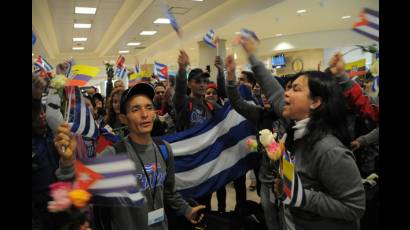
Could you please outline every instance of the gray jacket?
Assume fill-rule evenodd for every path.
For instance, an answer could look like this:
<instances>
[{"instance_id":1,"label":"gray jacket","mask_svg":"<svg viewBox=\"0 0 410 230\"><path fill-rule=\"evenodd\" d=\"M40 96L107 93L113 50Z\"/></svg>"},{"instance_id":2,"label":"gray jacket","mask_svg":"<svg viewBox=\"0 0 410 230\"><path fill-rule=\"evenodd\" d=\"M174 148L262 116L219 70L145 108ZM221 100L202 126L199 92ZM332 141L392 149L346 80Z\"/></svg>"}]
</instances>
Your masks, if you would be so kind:
<instances>
[{"instance_id":1,"label":"gray jacket","mask_svg":"<svg viewBox=\"0 0 410 230\"><path fill-rule=\"evenodd\" d=\"M361 177L351 151L342 144L338 139L331 135L328 135L321 140L317 142L309 152L305 151L306 143L303 137L295 141L292 154L295 158L295 167L300 177L304 190L306 201L300 208L285 206L285 214L287 229L333 229L359 229L358 223L365 210L365 192L361 181ZM259 83L277 115L281 118L284 102L284 91L279 83L264 66L265 65L253 56L249 58L257 82Z\"/></svg>"},{"instance_id":2,"label":"gray jacket","mask_svg":"<svg viewBox=\"0 0 410 230\"><path fill-rule=\"evenodd\" d=\"M367 134L359 137L357 139L360 143L362 146L366 146L374 144L377 144L379 141L379 127L376 128Z\"/></svg>"},{"instance_id":3,"label":"gray jacket","mask_svg":"<svg viewBox=\"0 0 410 230\"><path fill-rule=\"evenodd\" d=\"M176 211L177 215L184 215L191 212L191 208L178 192L175 189L175 179L174 175L175 171L172 151L168 143L166 143L168 151L168 157L165 163L157 146L153 143L149 145L141 145L134 143L137 152L135 152L129 138L125 138L125 145L128 155L135 164L136 168L136 176L139 183L142 187L142 192L145 199L143 205L139 207L112 207L111 212L111 225L112 229L124 230L145 229L168 229L166 219L160 223L148 226L148 212L164 207L165 201L172 209ZM157 173L152 172L148 172L151 181L156 177L157 183L153 182L152 187L156 183L155 202L152 200L153 189L149 190L149 184L147 183L145 174L141 164L136 154L140 156L145 166L149 164L155 163L155 153L158 161ZM71 180L74 176L75 171L73 165L65 166L60 166L56 173L59 180ZM109 146L101 153L97 157L107 156L116 154L115 148Z\"/></svg>"}]
</instances>

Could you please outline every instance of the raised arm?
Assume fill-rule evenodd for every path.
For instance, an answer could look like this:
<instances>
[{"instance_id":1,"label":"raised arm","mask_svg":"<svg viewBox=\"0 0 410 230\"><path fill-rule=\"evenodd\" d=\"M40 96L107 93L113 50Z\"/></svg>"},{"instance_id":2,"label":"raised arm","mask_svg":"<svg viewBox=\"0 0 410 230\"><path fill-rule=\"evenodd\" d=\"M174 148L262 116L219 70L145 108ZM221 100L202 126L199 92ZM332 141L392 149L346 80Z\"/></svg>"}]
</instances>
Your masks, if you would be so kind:
<instances>
[{"instance_id":1,"label":"raised arm","mask_svg":"<svg viewBox=\"0 0 410 230\"><path fill-rule=\"evenodd\" d=\"M183 107L188 99L187 92L187 76L186 69L189 64L189 58L185 51L181 50L180 49L180 53L178 57L178 63L179 67L178 72L176 77L175 88L175 92L172 99L174 105L177 112L180 112Z\"/></svg>"},{"instance_id":2,"label":"raised arm","mask_svg":"<svg viewBox=\"0 0 410 230\"><path fill-rule=\"evenodd\" d=\"M226 88L229 100L232 106L237 112L256 125L257 125L260 118L262 111L263 113L263 108L257 105L248 102L243 99L240 95L236 84L235 67L236 66L232 55L225 58L227 73L227 84Z\"/></svg>"},{"instance_id":3,"label":"raised arm","mask_svg":"<svg viewBox=\"0 0 410 230\"><path fill-rule=\"evenodd\" d=\"M246 38L242 37L241 42L242 46L247 54L251 65L252 65L252 71L254 72L257 83L261 86L262 91L266 96L272 105L275 113L278 117L282 117L282 113L284 104L284 90L278 81L271 75L270 71L266 69L263 63L257 59L255 55L256 47L256 41L251 38Z\"/></svg>"}]
</instances>

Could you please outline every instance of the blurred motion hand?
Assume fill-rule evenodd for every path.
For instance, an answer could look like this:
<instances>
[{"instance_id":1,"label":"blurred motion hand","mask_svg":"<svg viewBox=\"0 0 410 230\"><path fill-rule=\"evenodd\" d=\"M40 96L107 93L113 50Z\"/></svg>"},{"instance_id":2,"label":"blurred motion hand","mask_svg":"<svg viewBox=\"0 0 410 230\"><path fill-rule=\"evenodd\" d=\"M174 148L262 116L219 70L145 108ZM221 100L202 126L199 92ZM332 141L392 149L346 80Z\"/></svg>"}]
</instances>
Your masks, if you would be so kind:
<instances>
[{"instance_id":1,"label":"blurred motion hand","mask_svg":"<svg viewBox=\"0 0 410 230\"><path fill-rule=\"evenodd\" d=\"M61 158L61 160L63 164L67 164L71 163L74 159L74 157L76 149L76 145L77 145L76 141L72 136L68 123L64 122L58 127L57 132L54 139L54 144Z\"/></svg>"},{"instance_id":2,"label":"blurred motion hand","mask_svg":"<svg viewBox=\"0 0 410 230\"><path fill-rule=\"evenodd\" d=\"M178 57L178 61L179 69L181 70L185 70L188 65L190 64L189 59L189 57L185 51L181 50L180 49L180 53Z\"/></svg>"},{"instance_id":3,"label":"blurred motion hand","mask_svg":"<svg viewBox=\"0 0 410 230\"><path fill-rule=\"evenodd\" d=\"M343 73L345 68L345 62L343 56L340 52L337 52L337 53L333 55L329 63L330 70L333 75L339 75Z\"/></svg>"}]
</instances>

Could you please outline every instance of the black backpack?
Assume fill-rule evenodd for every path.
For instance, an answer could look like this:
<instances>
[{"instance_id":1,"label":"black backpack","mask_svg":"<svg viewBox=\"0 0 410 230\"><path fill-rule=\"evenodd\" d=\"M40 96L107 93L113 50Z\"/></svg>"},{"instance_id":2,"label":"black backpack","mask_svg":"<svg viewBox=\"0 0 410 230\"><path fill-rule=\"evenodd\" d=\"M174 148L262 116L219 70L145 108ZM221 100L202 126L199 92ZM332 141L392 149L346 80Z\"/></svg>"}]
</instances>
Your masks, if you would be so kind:
<instances>
[{"instance_id":1,"label":"black backpack","mask_svg":"<svg viewBox=\"0 0 410 230\"><path fill-rule=\"evenodd\" d=\"M191 97L188 98L188 103L186 103L181 111L177 117L176 122L176 131L179 132L185 130L189 128L190 118L190 114L192 113L193 107L193 98ZM210 102L209 102L204 99L204 102L207 107L207 108L211 113L213 116L219 108L215 105Z\"/></svg>"}]
</instances>

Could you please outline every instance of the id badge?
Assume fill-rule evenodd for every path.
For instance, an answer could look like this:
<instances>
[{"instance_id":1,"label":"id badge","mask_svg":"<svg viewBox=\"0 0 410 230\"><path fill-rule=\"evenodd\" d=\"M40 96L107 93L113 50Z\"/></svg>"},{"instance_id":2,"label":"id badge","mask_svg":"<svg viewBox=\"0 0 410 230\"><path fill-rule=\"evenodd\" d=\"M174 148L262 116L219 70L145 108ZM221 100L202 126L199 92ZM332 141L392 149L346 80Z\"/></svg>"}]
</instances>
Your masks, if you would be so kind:
<instances>
[{"instance_id":1,"label":"id badge","mask_svg":"<svg viewBox=\"0 0 410 230\"><path fill-rule=\"evenodd\" d=\"M148 224L149 226L163 221L164 219L164 208L160 208L160 209L155 210L148 213Z\"/></svg>"}]
</instances>

